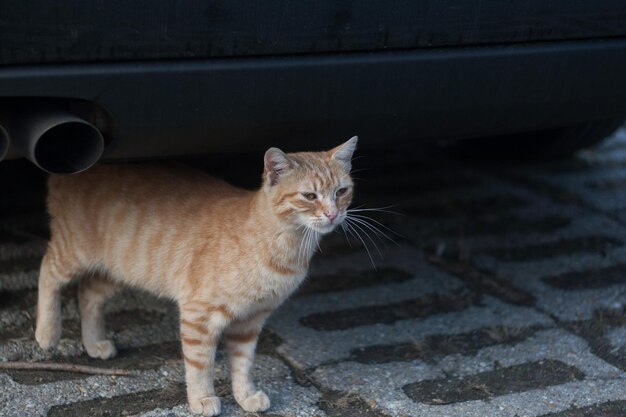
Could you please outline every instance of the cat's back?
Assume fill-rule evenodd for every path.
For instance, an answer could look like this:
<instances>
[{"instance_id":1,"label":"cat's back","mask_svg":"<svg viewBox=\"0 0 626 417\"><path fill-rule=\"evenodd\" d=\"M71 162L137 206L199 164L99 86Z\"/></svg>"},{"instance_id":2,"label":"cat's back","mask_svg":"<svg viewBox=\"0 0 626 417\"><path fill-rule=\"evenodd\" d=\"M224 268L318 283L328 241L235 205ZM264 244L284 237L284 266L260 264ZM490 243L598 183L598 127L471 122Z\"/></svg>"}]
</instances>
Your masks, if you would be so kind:
<instances>
[{"instance_id":1,"label":"cat's back","mask_svg":"<svg viewBox=\"0 0 626 417\"><path fill-rule=\"evenodd\" d=\"M174 163L163 163L161 164L122 164L98 165L82 173L66 176L52 175L49 180L48 207L52 215L59 210L67 210L68 206L81 207L87 204L102 209L115 204L124 204L136 206L147 205L158 205L162 206L177 205L195 200L215 200L245 196L248 192L238 188L198 170Z\"/></svg>"},{"instance_id":2,"label":"cat's back","mask_svg":"<svg viewBox=\"0 0 626 417\"><path fill-rule=\"evenodd\" d=\"M120 276L127 276L135 284L141 286L142 268L158 268L165 271L171 266L176 267L189 260L177 258L180 253L191 253L209 239L216 239L225 224L232 226L238 224L236 220L246 216L245 210L250 204L252 192L238 188L202 172L178 164L98 165L85 172L69 176L51 176L49 180L48 209L51 216L51 241L70 245L84 262L93 262ZM154 290L160 292L163 288L155 283Z\"/></svg>"}]
</instances>

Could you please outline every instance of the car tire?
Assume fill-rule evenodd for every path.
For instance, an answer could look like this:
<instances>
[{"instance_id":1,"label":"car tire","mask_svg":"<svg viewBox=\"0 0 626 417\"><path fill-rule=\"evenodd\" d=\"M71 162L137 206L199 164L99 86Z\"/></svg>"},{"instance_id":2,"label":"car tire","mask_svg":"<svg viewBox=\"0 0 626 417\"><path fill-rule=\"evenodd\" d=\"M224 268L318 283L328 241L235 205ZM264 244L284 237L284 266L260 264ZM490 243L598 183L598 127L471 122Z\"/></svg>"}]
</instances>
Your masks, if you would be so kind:
<instances>
[{"instance_id":1,"label":"car tire","mask_svg":"<svg viewBox=\"0 0 626 417\"><path fill-rule=\"evenodd\" d=\"M519 160L523 161L561 159L570 157L577 151L591 146L600 142L611 135L625 123L623 119L604 119L560 128L492 137L456 141L449 147L453 152L474 158L489 159L500 158L510 160Z\"/></svg>"}]
</instances>

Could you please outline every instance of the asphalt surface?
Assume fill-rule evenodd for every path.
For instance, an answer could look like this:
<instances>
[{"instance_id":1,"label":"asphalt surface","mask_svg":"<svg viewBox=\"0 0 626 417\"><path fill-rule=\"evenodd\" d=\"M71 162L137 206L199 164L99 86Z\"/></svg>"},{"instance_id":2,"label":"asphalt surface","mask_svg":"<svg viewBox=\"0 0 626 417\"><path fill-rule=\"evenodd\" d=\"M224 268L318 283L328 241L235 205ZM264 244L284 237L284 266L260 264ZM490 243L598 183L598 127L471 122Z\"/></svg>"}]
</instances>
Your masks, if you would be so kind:
<instances>
[{"instance_id":1,"label":"asphalt surface","mask_svg":"<svg viewBox=\"0 0 626 417\"><path fill-rule=\"evenodd\" d=\"M567 161L529 165L470 162L427 150L370 155L356 160L358 205L386 207L401 214L366 212L402 237L383 229L396 243L365 238L372 259L355 238L348 244L341 233L328 237L315 259L306 285L273 315L262 338L255 370L258 382L273 400L269 416L562 417L626 417L626 128L606 142ZM136 290L124 291L107 305L107 321L121 355L107 362L86 357L80 343L75 286L66 290L63 308L64 332L59 350L43 353L34 342L34 313L38 264L46 245L47 227L43 207L44 177L25 163L4 162L0 170L0 361L40 361L83 364L139 370L136 377L112 377L41 371L0 371L0 416L127 416L164 417L187 416L175 305ZM217 388L223 397L223 416L245 416L231 396L223 357L220 353ZM261 163L254 161L239 176L250 184L257 180Z\"/></svg>"}]
</instances>

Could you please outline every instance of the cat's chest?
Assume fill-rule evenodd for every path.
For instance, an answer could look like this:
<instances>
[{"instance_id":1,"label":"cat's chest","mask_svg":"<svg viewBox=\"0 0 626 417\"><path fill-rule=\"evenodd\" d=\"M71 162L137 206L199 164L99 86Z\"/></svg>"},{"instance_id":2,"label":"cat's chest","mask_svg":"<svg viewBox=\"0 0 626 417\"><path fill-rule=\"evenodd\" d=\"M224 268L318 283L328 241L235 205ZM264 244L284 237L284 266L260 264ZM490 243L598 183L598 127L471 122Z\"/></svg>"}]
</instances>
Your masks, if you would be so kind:
<instances>
[{"instance_id":1,"label":"cat's chest","mask_svg":"<svg viewBox=\"0 0 626 417\"><path fill-rule=\"evenodd\" d=\"M269 270L265 270L260 275L260 279L258 283L257 290L255 297L260 301L276 302L279 303L292 294L300 285L306 277L307 271L299 271L293 274L282 274Z\"/></svg>"},{"instance_id":2,"label":"cat's chest","mask_svg":"<svg viewBox=\"0 0 626 417\"><path fill-rule=\"evenodd\" d=\"M281 236L269 245L269 250L259 255L257 259L257 272L260 278L259 282L262 289L262 293L270 297L285 298L295 291L307 275L309 256L303 253L299 256L294 250L298 242L291 239Z\"/></svg>"}]
</instances>

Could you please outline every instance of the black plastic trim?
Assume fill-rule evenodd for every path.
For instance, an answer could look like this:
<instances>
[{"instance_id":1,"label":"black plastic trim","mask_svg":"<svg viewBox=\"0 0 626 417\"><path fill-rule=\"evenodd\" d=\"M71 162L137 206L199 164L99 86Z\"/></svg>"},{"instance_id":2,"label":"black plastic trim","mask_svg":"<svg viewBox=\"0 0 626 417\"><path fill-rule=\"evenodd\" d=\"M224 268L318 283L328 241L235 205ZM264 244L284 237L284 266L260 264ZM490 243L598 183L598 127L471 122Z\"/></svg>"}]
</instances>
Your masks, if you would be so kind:
<instances>
[{"instance_id":1,"label":"black plastic trim","mask_svg":"<svg viewBox=\"0 0 626 417\"><path fill-rule=\"evenodd\" d=\"M494 135L568 125L590 120L626 116L626 40L613 40L529 45L336 55L108 64L0 68L0 97L66 97L93 101L109 115L100 122L110 126L97 126L113 138L104 155L110 159L162 156L217 151L255 150L274 145L293 149L331 145L358 133L362 145L399 144L426 140Z\"/></svg>"}]
</instances>

